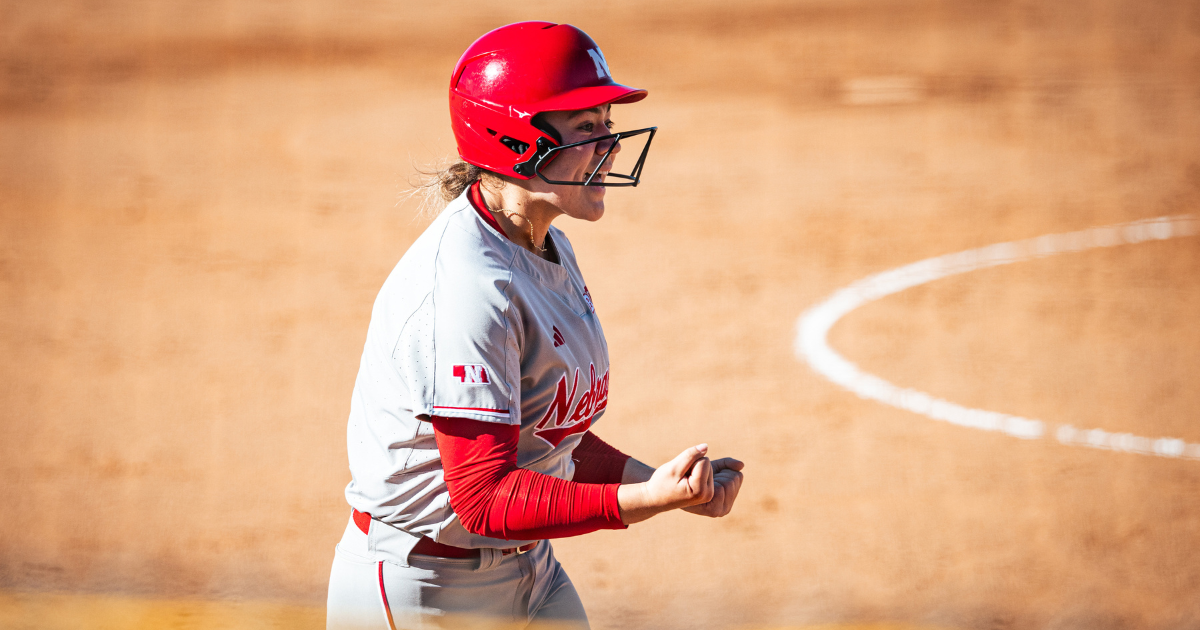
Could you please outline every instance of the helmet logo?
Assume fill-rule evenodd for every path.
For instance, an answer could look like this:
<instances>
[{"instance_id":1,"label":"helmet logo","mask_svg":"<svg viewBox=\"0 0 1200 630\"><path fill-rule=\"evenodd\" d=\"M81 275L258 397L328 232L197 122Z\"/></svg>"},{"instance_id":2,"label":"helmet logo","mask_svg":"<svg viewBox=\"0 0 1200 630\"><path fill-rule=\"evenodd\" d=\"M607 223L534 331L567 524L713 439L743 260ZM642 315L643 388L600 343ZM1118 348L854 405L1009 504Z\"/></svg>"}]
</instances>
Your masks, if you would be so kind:
<instances>
[{"instance_id":1,"label":"helmet logo","mask_svg":"<svg viewBox=\"0 0 1200 630\"><path fill-rule=\"evenodd\" d=\"M602 79L607 77L611 79L611 74L605 59L602 54L599 48L587 49L588 53L594 63L598 78Z\"/></svg>"}]
</instances>

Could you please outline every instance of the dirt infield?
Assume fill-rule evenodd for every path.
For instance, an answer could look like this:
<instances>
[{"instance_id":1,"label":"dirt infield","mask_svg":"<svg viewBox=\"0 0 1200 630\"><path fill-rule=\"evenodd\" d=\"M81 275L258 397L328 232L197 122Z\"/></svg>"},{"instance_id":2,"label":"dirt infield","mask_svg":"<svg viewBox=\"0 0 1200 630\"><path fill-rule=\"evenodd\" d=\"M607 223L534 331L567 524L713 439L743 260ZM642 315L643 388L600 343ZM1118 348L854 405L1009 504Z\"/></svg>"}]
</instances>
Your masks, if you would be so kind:
<instances>
[{"instance_id":1,"label":"dirt infield","mask_svg":"<svg viewBox=\"0 0 1200 630\"><path fill-rule=\"evenodd\" d=\"M171 599L73 593L69 594L27 593L0 593L0 626L8 630L64 630L85 627L91 630L293 630L299 628L324 628L325 607L290 603ZM857 624L824 624L800 627L792 626L744 627L744 630L948 630L940 627L894 623L861 623Z\"/></svg>"},{"instance_id":2,"label":"dirt infield","mask_svg":"<svg viewBox=\"0 0 1200 630\"><path fill-rule=\"evenodd\" d=\"M653 464L700 440L747 461L747 480L736 513L715 523L675 513L633 527L554 543L598 628L784 627L871 622L952 628L1199 628L1200 462L1083 448L961 428L859 398L816 374L792 352L797 316L854 280L929 257L1007 241L1200 209L1200 5L1194 2L758 2L644 6L625 0L587 9L553 3L487 7L458 3L267 3L10 3L0 6L0 392L0 620L78 619L80 607L147 606L170 618L181 610L249 628L257 618L318 627L333 546L346 522L344 424L373 296L423 224L404 192L413 169L453 154L443 83L459 52L485 29L525 18L573 22L601 42L617 80L651 90L650 99L615 111L618 128L660 127L640 188L612 192L607 216L595 225L565 222L606 330L613 364L609 408L596 433ZM1200 442L1200 237L1188 237L1059 255L934 281L859 308L831 329L830 344L868 373L965 405L1088 428Z\"/></svg>"}]
</instances>

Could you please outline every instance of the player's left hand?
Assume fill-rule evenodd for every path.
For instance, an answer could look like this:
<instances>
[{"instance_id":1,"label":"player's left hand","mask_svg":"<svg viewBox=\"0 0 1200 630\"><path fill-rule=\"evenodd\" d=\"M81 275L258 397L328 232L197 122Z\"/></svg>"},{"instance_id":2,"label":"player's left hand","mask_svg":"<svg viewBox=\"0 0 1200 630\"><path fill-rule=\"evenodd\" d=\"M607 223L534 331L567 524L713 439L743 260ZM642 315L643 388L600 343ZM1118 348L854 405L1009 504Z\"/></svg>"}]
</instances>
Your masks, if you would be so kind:
<instances>
[{"instance_id":1,"label":"player's left hand","mask_svg":"<svg viewBox=\"0 0 1200 630\"><path fill-rule=\"evenodd\" d=\"M742 484L744 463L731 457L711 461L713 473L713 485L714 491L713 498L708 502L687 507L681 509L691 513L715 518L727 515L731 510Z\"/></svg>"}]
</instances>

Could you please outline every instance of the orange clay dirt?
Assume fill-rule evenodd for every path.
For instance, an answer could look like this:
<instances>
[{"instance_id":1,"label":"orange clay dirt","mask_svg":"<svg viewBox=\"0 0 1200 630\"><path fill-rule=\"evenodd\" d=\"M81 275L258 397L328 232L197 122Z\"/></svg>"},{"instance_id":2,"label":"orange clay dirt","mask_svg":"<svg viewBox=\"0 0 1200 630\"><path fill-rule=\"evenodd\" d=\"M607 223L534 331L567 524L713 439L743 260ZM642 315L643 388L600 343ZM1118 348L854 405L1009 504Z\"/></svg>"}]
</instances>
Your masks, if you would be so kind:
<instances>
[{"instance_id":1,"label":"orange clay dirt","mask_svg":"<svg viewBox=\"0 0 1200 630\"><path fill-rule=\"evenodd\" d=\"M269 612L283 624L318 626L332 551L346 521L344 423L373 298L388 272L425 225L403 194L414 168L454 154L445 101L446 76L460 52L486 29L524 18L574 22L601 43L618 80L651 90L647 101L615 110L617 128L660 127L638 190L610 190L608 215L595 225L559 220L572 239L607 331L613 366L609 409L596 433L646 462L659 463L698 441L747 461L746 482L734 514L718 522L672 513L628 529L554 542L597 628L773 627L874 622L957 628L1200 628L1200 461L1096 450L961 428L859 398L820 376L792 353L796 317L854 279L928 257L1015 239L1200 209L1200 4L1193 2L751 2L556 4L344 3L322 2L8 3L0 7L0 418L0 617L15 627L46 627L75 608L39 596L279 601L310 613ZM1190 237L1056 256L936 281L861 307L832 328L830 344L865 371L961 404L1078 426L1200 442L1200 238Z\"/></svg>"}]
</instances>

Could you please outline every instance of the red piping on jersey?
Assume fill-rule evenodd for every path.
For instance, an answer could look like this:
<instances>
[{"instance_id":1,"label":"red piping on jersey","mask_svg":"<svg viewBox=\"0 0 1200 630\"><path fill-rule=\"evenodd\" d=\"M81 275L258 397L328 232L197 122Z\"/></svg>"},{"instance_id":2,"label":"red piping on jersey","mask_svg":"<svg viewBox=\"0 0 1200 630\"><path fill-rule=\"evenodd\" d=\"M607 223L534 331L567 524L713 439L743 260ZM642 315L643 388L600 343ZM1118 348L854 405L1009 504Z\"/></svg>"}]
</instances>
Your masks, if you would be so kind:
<instances>
[{"instance_id":1,"label":"red piping on jersey","mask_svg":"<svg viewBox=\"0 0 1200 630\"><path fill-rule=\"evenodd\" d=\"M378 564L378 577L383 607L385 611L390 629L391 630L397 630L393 618L388 600L384 583L384 577L383 568L384 562L380 561Z\"/></svg>"},{"instance_id":2,"label":"red piping on jersey","mask_svg":"<svg viewBox=\"0 0 1200 630\"><path fill-rule=\"evenodd\" d=\"M626 527L622 521L617 500L618 483L599 484L568 481L517 466L517 450L521 427L457 417L432 416L432 421L451 506L466 530L477 535L510 540L531 540L575 536L602 529L622 529Z\"/></svg>"},{"instance_id":3,"label":"red piping on jersey","mask_svg":"<svg viewBox=\"0 0 1200 630\"><path fill-rule=\"evenodd\" d=\"M469 186L468 199L471 204L482 218L498 232L508 238L507 235L491 212L487 208L486 203L482 196L480 188L481 184L479 180Z\"/></svg>"},{"instance_id":4,"label":"red piping on jersey","mask_svg":"<svg viewBox=\"0 0 1200 630\"><path fill-rule=\"evenodd\" d=\"M460 407L434 406L433 409L443 409L465 411L473 411L497 413L508 415L510 412L509 410L501 409L482 408Z\"/></svg>"}]
</instances>

